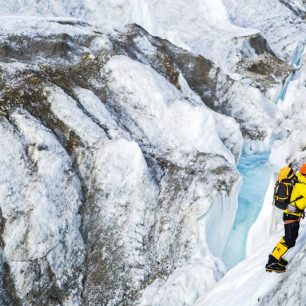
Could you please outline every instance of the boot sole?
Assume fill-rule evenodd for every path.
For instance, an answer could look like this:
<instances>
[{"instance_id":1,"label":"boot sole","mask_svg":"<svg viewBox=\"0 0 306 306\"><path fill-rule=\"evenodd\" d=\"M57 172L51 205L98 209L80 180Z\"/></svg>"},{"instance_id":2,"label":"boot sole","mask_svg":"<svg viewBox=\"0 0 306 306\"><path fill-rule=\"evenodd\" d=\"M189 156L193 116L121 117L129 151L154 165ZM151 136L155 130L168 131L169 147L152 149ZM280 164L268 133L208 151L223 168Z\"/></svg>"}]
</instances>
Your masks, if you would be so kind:
<instances>
[{"instance_id":1,"label":"boot sole","mask_svg":"<svg viewBox=\"0 0 306 306\"><path fill-rule=\"evenodd\" d=\"M281 270L283 271L271 269L266 268L266 272L272 273L270 272L283 273L287 271L285 270Z\"/></svg>"}]
</instances>

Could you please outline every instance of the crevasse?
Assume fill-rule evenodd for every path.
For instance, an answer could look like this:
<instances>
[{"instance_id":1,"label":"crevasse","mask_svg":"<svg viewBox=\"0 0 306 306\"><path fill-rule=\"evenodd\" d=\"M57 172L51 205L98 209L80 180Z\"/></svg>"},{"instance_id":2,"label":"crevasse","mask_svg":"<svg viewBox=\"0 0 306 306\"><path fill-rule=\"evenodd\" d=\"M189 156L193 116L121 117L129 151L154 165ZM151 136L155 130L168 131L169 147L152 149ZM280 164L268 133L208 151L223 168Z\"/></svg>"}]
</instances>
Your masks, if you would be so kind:
<instances>
[{"instance_id":1,"label":"crevasse","mask_svg":"<svg viewBox=\"0 0 306 306\"><path fill-rule=\"evenodd\" d=\"M265 152L263 153L250 155L244 154L241 157L238 165L238 169L242 177L243 181L238 200L238 207L235 220L232 228L230 232L228 240L222 256L222 259L228 268L231 268L246 257L246 243L249 230L251 226L255 221L259 213L269 181L273 168L268 162L269 152Z\"/></svg>"},{"instance_id":2,"label":"crevasse","mask_svg":"<svg viewBox=\"0 0 306 306\"><path fill-rule=\"evenodd\" d=\"M242 177L243 181L241 189L239 193L238 202L238 207L235 220L221 258L229 269L241 261L247 256L246 251L246 246L250 229L256 220L263 204L264 198L268 188L269 182L273 173L273 167L269 161L270 151L254 154L243 153L237 167L239 172ZM276 104L281 104L285 98L289 84L294 79L295 71L291 71L275 99ZM292 60L292 66L299 70L304 52L304 46L298 45L295 50Z\"/></svg>"}]
</instances>

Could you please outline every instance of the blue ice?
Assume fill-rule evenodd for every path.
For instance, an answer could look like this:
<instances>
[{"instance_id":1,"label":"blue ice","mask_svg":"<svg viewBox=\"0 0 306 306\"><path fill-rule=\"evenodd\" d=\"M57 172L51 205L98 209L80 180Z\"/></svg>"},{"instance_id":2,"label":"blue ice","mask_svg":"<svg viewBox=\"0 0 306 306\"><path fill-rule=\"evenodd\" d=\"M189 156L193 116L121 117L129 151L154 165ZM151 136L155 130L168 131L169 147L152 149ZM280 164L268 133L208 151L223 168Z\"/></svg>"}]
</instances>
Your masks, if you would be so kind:
<instances>
[{"instance_id":1,"label":"blue ice","mask_svg":"<svg viewBox=\"0 0 306 306\"><path fill-rule=\"evenodd\" d=\"M274 101L276 104L281 103L284 101L290 82L292 81L295 74L295 71L292 71L288 76L285 81L279 93L276 97L275 101ZM298 45L296 48L294 53L292 59L291 63L294 68L297 69L301 66L301 64L303 57L305 46L303 45Z\"/></svg>"},{"instance_id":2,"label":"blue ice","mask_svg":"<svg viewBox=\"0 0 306 306\"><path fill-rule=\"evenodd\" d=\"M243 181L238 200L238 207L235 221L230 233L222 258L222 259L228 268L231 268L246 257L246 242L249 230L251 226L255 221L261 209L266 191L274 168L268 163L269 153L262 153L260 154L255 154L251 155L243 154L240 159L238 166L238 170L242 177Z\"/></svg>"}]
</instances>

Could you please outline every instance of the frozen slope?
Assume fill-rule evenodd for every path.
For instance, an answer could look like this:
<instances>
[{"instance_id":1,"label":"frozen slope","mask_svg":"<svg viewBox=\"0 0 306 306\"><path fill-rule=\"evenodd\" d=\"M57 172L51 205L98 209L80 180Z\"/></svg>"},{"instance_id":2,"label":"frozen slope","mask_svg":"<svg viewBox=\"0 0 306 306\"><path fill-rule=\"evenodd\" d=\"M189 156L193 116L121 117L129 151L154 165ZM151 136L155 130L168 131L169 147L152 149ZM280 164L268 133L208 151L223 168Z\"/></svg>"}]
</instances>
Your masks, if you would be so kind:
<instances>
[{"instance_id":1,"label":"frozen slope","mask_svg":"<svg viewBox=\"0 0 306 306\"><path fill-rule=\"evenodd\" d=\"M126 27L122 32L112 34L110 38L117 53L128 56L147 65L151 65L157 71L167 78L172 84L184 93L190 94L190 89L201 97L203 103L216 112L232 117L238 122L245 141L246 151L258 152L269 148L271 138L277 127L276 123L281 115L276 106L268 102L267 93L259 88L269 89L289 72L290 66L270 54L265 61L256 61L257 55L246 59L246 63L258 65L258 71L251 72L246 66L240 73L246 74L246 79L230 77L217 67L209 60L199 55L193 54L183 49L175 47L166 40L157 40L140 27L135 25ZM217 124L220 135L227 129L223 124ZM181 80L180 74L186 80L189 90ZM271 72L269 67L274 67ZM261 70L262 65L265 69Z\"/></svg>"},{"instance_id":2,"label":"frozen slope","mask_svg":"<svg viewBox=\"0 0 306 306\"><path fill-rule=\"evenodd\" d=\"M299 58L295 60L300 63L300 69L290 74L284 84L283 94L278 96L278 107L284 112L286 119L280 122L280 139L277 139L273 144L270 156L270 161L274 166L275 172L271 177L270 183L265 197L265 201L259 216L250 231L247 244L247 253L249 254L259 246L264 244L277 227L282 226L279 212L271 206L274 183L277 176L277 170L284 165L292 162L297 169L301 164L305 162L305 156L304 152L305 141L304 124L302 119L304 111L303 110L304 101L303 97L305 93L304 87L305 81L305 58L304 53L301 53Z\"/></svg>"},{"instance_id":3,"label":"frozen slope","mask_svg":"<svg viewBox=\"0 0 306 306\"><path fill-rule=\"evenodd\" d=\"M66 304L80 303L79 294L75 294L74 291L80 291L82 284L82 275L79 271L83 260L84 243L79 231L81 220L78 212L81 205L81 183L73 171L71 161L67 153L61 146L54 135L37 120L24 111L16 110L10 118L12 125L6 118L1 118L1 147L3 151L1 155L1 194L2 254L5 265L5 280L14 279L14 287L19 298L16 300L32 299L35 291L43 287L46 288L38 300L41 304L45 300L48 290L58 287L65 289ZM41 272L40 282L37 278L37 269ZM12 297L12 291L8 293Z\"/></svg>"},{"instance_id":4,"label":"frozen slope","mask_svg":"<svg viewBox=\"0 0 306 306\"><path fill-rule=\"evenodd\" d=\"M301 61L301 68L297 72L293 74L292 79L288 86L286 95L280 107L287 116L281 127L284 131L282 138L273 145L270 159L272 163L279 167L292 161L294 168L298 169L300 165L306 162L305 145L305 126L303 118L305 114L304 107L305 84L306 80L305 75L305 54ZM304 239L306 230L303 226L300 230L299 244L286 254L287 259L292 260L290 267L289 273L279 282L262 298L261 305L276 305L280 304L293 305L304 305L306 300L306 295L304 287L305 272L305 241ZM283 226L274 211L269 218L261 216L258 221L253 231L253 236L257 233L263 232L266 240L279 228ZM267 211L271 206L266 203L263 210ZM259 227L262 230L258 231ZM303 219L302 225L305 221Z\"/></svg>"},{"instance_id":5,"label":"frozen slope","mask_svg":"<svg viewBox=\"0 0 306 306\"><path fill-rule=\"evenodd\" d=\"M283 128L286 132L281 139L274 144L271 156L271 161L278 165L288 162L294 162L296 166L301 164L305 159L305 146L304 139L305 135L304 131L305 127L304 120L305 107L304 98L305 94L306 72L305 65L306 63L305 54L304 52L301 69L294 74L290 83L288 86L285 98L279 106L287 116L287 120L283 121Z\"/></svg>"},{"instance_id":6,"label":"frozen slope","mask_svg":"<svg viewBox=\"0 0 306 306\"><path fill-rule=\"evenodd\" d=\"M250 306L257 305L297 305L301 306L305 304L305 289L303 285L305 274L305 262L304 257L305 251L306 233L305 222L302 222L301 232L296 245L292 251L288 252L287 258L292 261L288 267L287 272L283 274L266 273L264 267L267 260L267 256L283 232L279 231L273 235L265 246L260 248L252 255L229 271L213 290L198 299L194 306L223 306L246 305Z\"/></svg>"},{"instance_id":7,"label":"frozen slope","mask_svg":"<svg viewBox=\"0 0 306 306\"><path fill-rule=\"evenodd\" d=\"M224 0L224 4L233 23L239 26L246 27L251 27L259 30L267 40L271 48L277 55L290 61L296 47L300 43L304 44L306 39L305 34L305 24L301 16L290 9L299 1L283 0L260 0L255 2L251 0ZM289 7L288 3L292 4Z\"/></svg>"},{"instance_id":8,"label":"frozen slope","mask_svg":"<svg viewBox=\"0 0 306 306\"><path fill-rule=\"evenodd\" d=\"M129 23L135 23L145 28L151 34L167 39L178 46L202 55L214 61L216 65L221 67L228 73L236 72L236 66L242 59L257 56L259 60L264 60L264 54L269 48L266 41L259 32L260 28L256 25L249 27L244 24L242 26L233 24L232 19L230 7L236 5L230 4L226 7L222 0L212 1L208 0L176 1L172 0L164 1L133 0L125 1L120 0L112 1L93 1L87 0L69 1L47 0L40 1L36 0L27 1L23 0L17 1L0 1L2 14L13 14L33 16L45 16L72 17L79 18L97 25L103 32L122 27ZM297 18L286 6L279 3L275 15L281 13L281 26L289 19ZM274 29L269 37L279 40L284 38L285 33L279 33ZM264 13L262 19L268 27L273 25L269 17L272 10L268 10L269 14ZM267 7L262 0L255 9L265 12ZM287 42L290 46L294 43L296 38L301 39L296 36ZM241 13L234 11L235 16ZM290 30L294 31L292 26Z\"/></svg>"},{"instance_id":9,"label":"frozen slope","mask_svg":"<svg viewBox=\"0 0 306 306\"><path fill-rule=\"evenodd\" d=\"M270 157L270 161L275 167L277 169L288 163L292 162L297 170L300 165L306 161L304 152L305 142L305 127L303 118L304 114L304 110L305 81L305 55L301 59L301 68L291 75L290 76L290 82L286 87L286 94L283 99L279 103L279 107L286 115L286 119L280 123L280 139L276 140L273 144ZM277 226L281 226L281 222L276 220L281 216L271 209L273 208L268 204L272 202L271 195L273 191L273 182L276 176L276 172L271 179L269 188L267 191L266 199L261 212L256 222L251 229L248 241L247 252L249 253L266 242L270 235L276 230ZM271 218L271 215L276 217ZM251 241L257 241L254 243Z\"/></svg>"},{"instance_id":10,"label":"frozen slope","mask_svg":"<svg viewBox=\"0 0 306 306\"><path fill-rule=\"evenodd\" d=\"M297 15L305 18L306 12L305 4L303 0L281 0L281 2L282 2Z\"/></svg>"}]
</instances>

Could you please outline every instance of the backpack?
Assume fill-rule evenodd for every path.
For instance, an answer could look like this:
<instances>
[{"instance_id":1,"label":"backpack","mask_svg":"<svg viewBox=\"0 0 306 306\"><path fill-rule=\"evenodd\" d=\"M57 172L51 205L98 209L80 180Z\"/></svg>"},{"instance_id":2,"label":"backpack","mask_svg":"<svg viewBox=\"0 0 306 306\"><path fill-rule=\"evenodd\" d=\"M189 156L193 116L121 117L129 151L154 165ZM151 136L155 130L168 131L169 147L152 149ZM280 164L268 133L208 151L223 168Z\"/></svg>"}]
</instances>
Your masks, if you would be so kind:
<instances>
[{"instance_id":1,"label":"backpack","mask_svg":"<svg viewBox=\"0 0 306 306\"><path fill-rule=\"evenodd\" d=\"M278 179L276 182L274 190L273 202L274 206L282 210L288 209L287 208L290 203L290 199L291 195L294 185L296 182L296 177L292 168L290 167L282 167L279 172Z\"/></svg>"}]
</instances>

